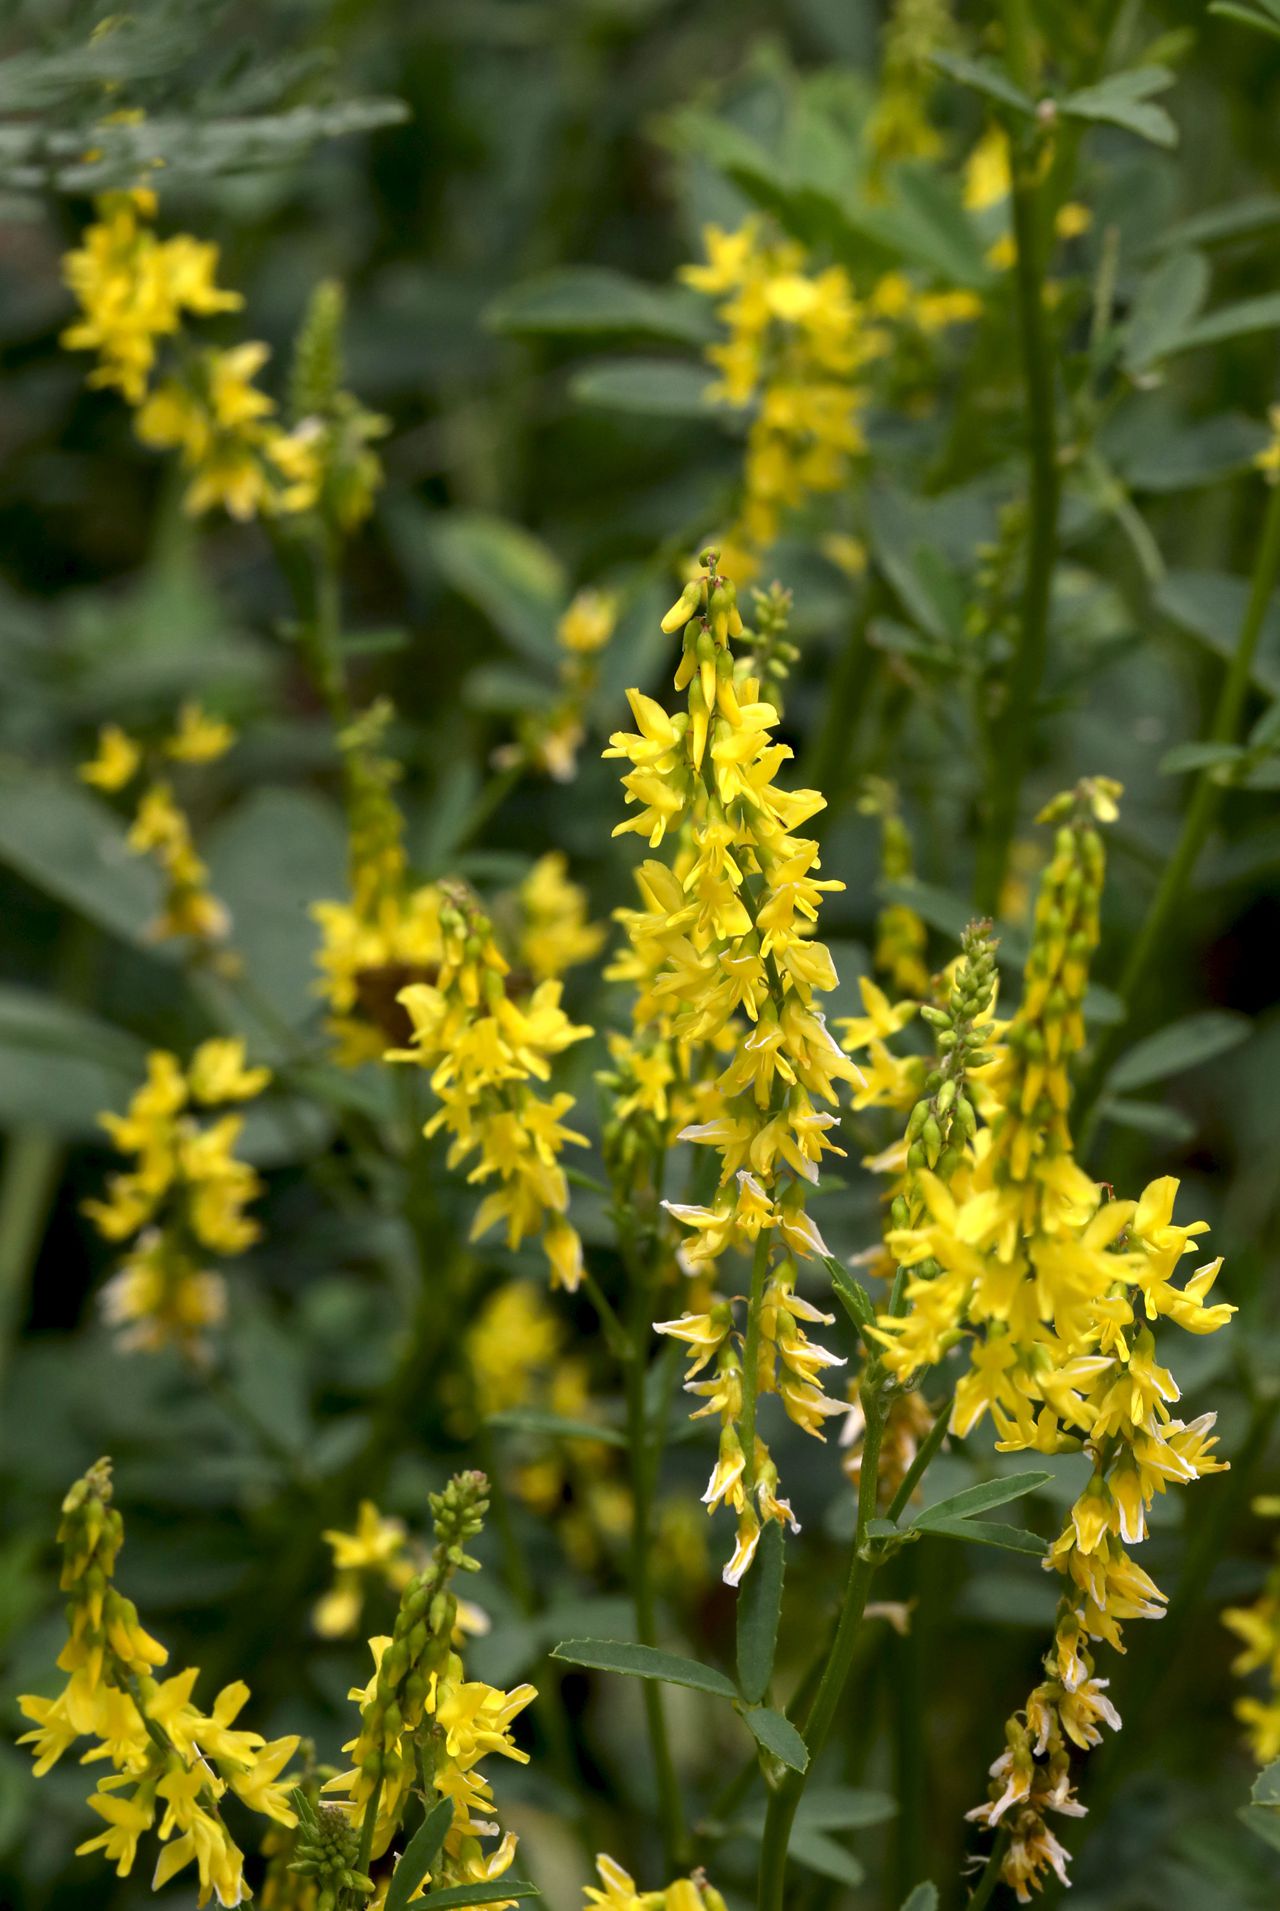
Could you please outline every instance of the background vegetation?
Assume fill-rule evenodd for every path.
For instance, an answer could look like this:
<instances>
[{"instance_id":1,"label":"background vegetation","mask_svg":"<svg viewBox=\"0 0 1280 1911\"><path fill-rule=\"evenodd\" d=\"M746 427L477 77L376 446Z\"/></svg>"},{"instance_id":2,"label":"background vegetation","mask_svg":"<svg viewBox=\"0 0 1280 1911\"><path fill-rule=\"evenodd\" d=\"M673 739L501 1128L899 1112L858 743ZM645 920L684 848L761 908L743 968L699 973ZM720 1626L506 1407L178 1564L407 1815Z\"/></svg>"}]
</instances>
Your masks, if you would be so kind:
<instances>
[{"instance_id":1,"label":"background vegetation","mask_svg":"<svg viewBox=\"0 0 1280 1911\"><path fill-rule=\"evenodd\" d=\"M877 389L856 485L793 519L764 565L796 594L785 731L830 804L820 823L844 1013L884 901L877 826L858 806L867 775L893 779L916 846L915 901L941 965L974 904L992 795L981 720L1016 651L1029 464L1013 285L984 260L993 235L960 203L960 171L986 123L984 95L934 67L913 74L940 138L938 157L886 196L871 177L866 126L883 91L884 15L871 3L620 0L140 6L137 31L84 54L90 9L6 6L0 86L0 1350L4 1391L0 1643L6 1694L39 1686L63 1623L50 1591L53 1511L68 1480L110 1450L130 1528L127 1589L183 1661L251 1680L263 1730L306 1729L333 1757L343 1696L365 1663L363 1641L317 1643L309 1613L330 1580L323 1528L351 1525L362 1494L421 1529L426 1495L459 1463L510 1472L546 1457L533 1432L466 1426L449 1381L462 1369L462 1314L440 1345L427 1324L438 1267L418 1267L395 1173L369 1173L334 1120L393 1123L382 1089L327 1065L309 903L343 892L344 832L331 727L300 661L290 602L260 530L183 517L180 483L57 341L70 309L58 262L89 216L85 154L108 80L162 128L161 224L217 240L252 327L283 360L316 280L347 288L347 382L389 421L385 489L349 554L343 641L358 701L390 696L414 868L490 886L517 880L550 845L564 849L599 921L630 897L614 769L597 758L629 683L665 685L669 646L657 630L683 559L731 513L742 464L742 421L704 399L708 305L673 282L704 228L760 210L856 274L903 264L979 294L984 316ZM1279 818L1280 613L1268 603L1230 754L1204 750L1247 603L1269 493L1252 460L1269 441L1280 326L1279 42L1190 4L1036 5L1058 97L1120 67L1168 66L1155 129L1112 114L1077 121L1073 196L1092 217L1055 255L1063 534L1042 680L1012 714L1027 766L1000 926L1006 991L1015 995L1036 807L1084 773L1118 776L1127 791L1113 839L1092 1023L1111 1073L1090 1135L1090 1170L1128 1189L1173 1172L1225 1255L1234 1328L1184 1351L1189 1409L1216 1406L1232 1470L1156 1523L1150 1563L1174 1605L1112 1674L1125 1731L1090 1762L1072 1902L1099 1911L1272 1905L1277 1856L1237 1822L1250 1785L1219 1609L1257 1593L1272 1541L1250 1498L1275 1483L1280 1162ZM186 1049L229 1013L269 1059L306 1052L253 1121L265 1238L237 1267L219 1384L198 1389L177 1359L117 1352L93 1307L109 1258L78 1209L112 1165L94 1116L126 1102L154 1045ZM918 1877L954 1878L1003 1719L1033 1678L1054 1596L1026 1560L951 1550L943 1576L904 1556L894 1596L918 1600L910 1638L880 1630L857 1668L839 1739L848 1783L903 1795L900 1814L835 1834L849 1860L812 1871L806 1904L896 1905ZM256 1019L145 937L155 896L74 776L103 720L146 729L192 694L237 722L241 744L203 783L198 831L260 1002ZM564 1493L591 1534L576 1552L514 1500L514 1537L491 1537L478 1675L543 1684L557 1637L627 1632L621 1483L574 1447ZM37 1790L22 1754L0 1748L0 1899L36 1911L132 1911L149 1889L70 1855L84 1828L82 1773L61 1768ZM651 1873L649 1783L634 1692L573 1672L562 1687L597 1844ZM574 782L493 772L492 755L555 693L555 621L583 584L620 594ZM555 1905L574 1903L583 1860L537 1708L531 1765L504 1782L525 1860ZM814 1550L791 1585L796 1663L834 1588L853 1513L838 1467L803 1454L790 1474ZM664 1637L707 1658L730 1615L701 1527L672 1513L660 1560ZM1126 1001L1126 969L1199 777L1216 776L1214 825ZM714 1818L718 1783L746 1746L713 1744L693 1694L671 1710L695 1817ZM877 1238L877 1190L859 1178L823 1206L823 1232L846 1255ZM606 1419L618 1385L587 1301L555 1300ZM683 1443L669 1454L662 1505L696 1503L707 1456ZM580 970L569 988L575 1020L617 1023L609 991ZM470 1202L433 1160L423 1168L449 1233L464 1231ZM602 1216L583 1192L574 1210L607 1285L618 1286ZM952 50L992 51L989 9L958 8ZM510 1256L485 1244L469 1308L509 1276ZM581 1115L598 1147L590 1047L574 1056ZM989 1461L940 1459L939 1492ZM720 1880L731 1897L743 1854L731 1839ZM849 1120L854 1158L881 1137ZM863 542L865 569L831 534Z\"/></svg>"}]
</instances>

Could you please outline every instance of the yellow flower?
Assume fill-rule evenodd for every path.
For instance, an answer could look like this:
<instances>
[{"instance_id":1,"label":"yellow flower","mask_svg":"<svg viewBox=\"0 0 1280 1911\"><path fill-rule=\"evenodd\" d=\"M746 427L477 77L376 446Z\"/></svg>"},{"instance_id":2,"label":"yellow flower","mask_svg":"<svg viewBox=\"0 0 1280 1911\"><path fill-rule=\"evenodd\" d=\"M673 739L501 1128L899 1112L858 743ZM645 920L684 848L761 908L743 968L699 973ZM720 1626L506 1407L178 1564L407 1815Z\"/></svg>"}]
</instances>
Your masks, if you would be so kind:
<instances>
[{"instance_id":1,"label":"yellow flower","mask_svg":"<svg viewBox=\"0 0 1280 1911\"><path fill-rule=\"evenodd\" d=\"M563 649L576 655L585 655L597 652L608 644L616 627L619 608L617 599L609 593L587 588L577 593L557 625L557 640Z\"/></svg>"},{"instance_id":2,"label":"yellow flower","mask_svg":"<svg viewBox=\"0 0 1280 1911\"><path fill-rule=\"evenodd\" d=\"M235 731L229 724L206 713L198 702L187 702L181 707L177 728L164 744L165 754L177 761L188 763L205 763L215 760L225 754L235 742Z\"/></svg>"},{"instance_id":3,"label":"yellow flower","mask_svg":"<svg viewBox=\"0 0 1280 1911\"><path fill-rule=\"evenodd\" d=\"M80 766L78 773L82 780L107 792L116 793L132 780L140 765L142 752L138 744L116 724L106 724L100 729L96 756Z\"/></svg>"}]
</instances>

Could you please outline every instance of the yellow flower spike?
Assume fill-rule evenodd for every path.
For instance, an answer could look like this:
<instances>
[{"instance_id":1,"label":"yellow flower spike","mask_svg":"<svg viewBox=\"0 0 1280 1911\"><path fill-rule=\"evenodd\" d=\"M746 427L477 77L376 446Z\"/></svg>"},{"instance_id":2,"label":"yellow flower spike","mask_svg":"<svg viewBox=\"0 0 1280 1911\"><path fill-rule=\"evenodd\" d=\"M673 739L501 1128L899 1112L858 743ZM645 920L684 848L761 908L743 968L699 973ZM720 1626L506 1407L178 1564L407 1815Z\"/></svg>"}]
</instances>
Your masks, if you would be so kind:
<instances>
[{"instance_id":1,"label":"yellow flower spike","mask_svg":"<svg viewBox=\"0 0 1280 1911\"><path fill-rule=\"evenodd\" d=\"M645 806L633 826L643 833L655 814L662 818L660 838L680 824L674 868L650 860L638 872L644 909L622 912L633 942L626 971L646 982L635 1011L677 1049L721 1040L732 1059L706 1091L700 1119L681 1124L679 1136L720 1153L721 1191L710 1205L664 1201L665 1210L689 1232L679 1255L688 1271L710 1269L727 1253L759 1247L766 1261L788 1251L813 1258L827 1250L805 1207L805 1191L816 1175L839 1086L860 1079L827 1031L815 998L836 983L829 953L810 936L824 890L837 885L816 880L817 846L791 833L822 805L815 792L784 792L775 780L789 753L769 737L778 715L751 674L736 674L730 649L736 615L732 589L707 551L703 584L714 627L686 637L677 686L685 686L689 716L672 717L631 691L641 732L614 736L608 753L633 764L623 779L629 801ZM738 1543L724 1575L735 1585L754 1557L762 1518L790 1519L768 1452L754 1425L755 1396L775 1391L786 1414L820 1438L822 1419L847 1407L824 1396L818 1375L833 1359L807 1342L798 1324L806 1315L763 1276L753 1284L752 1314L790 1323L753 1340L762 1363L744 1394L739 1333L729 1304L714 1296L708 1312L661 1324L692 1347L689 1386L721 1420L720 1456L705 1500L710 1508L726 1502L739 1515ZM695 1378L714 1360L713 1378Z\"/></svg>"},{"instance_id":2,"label":"yellow flower spike","mask_svg":"<svg viewBox=\"0 0 1280 1911\"><path fill-rule=\"evenodd\" d=\"M173 1055L161 1050L148 1057L148 1081L135 1094L124 1117L105 1113L99 1120L121 1152L134 1158L132 1169L109 1180L106 1200L84 1202L83 1209L103 1237L116 1243L137 1237L102 1292L99 1303L122 1348L155 1351L171 1345L195 1361L207 1356L207 1331L223 1320L226 1304L223 1278L199 1264L198 1249L229 1257L245 1252L260 1232L243 1211L262 1189L255 1173L233 1155L243 1124L235 1115L201 1128L191 1107L253 1098L270 1083L270 1070L247 1067L242 1040L217 1038L199 1046L186 1073Z\"/></svg>"},{"instance_id":3,"label":"yellow flower spike","mask_svg":"<svg viewBox=\"0 0 1280 1911\"><path fill-rule=\"evenodd\" d=\"M292 1781L281 1775L300 1743L294 1735L268 1744L260 1734L234 1727L234 1720L250 1694L241 1681L223 1691L207 1716L192 1702L197 1673L192 1669L156 1685L150 1670L167 1656L139 1627L133 1605L119 1594L111 1580L124 1529L111 1501L110 1462L101 1460L66 1496L59 1534L64 1550L63 1588L70 1593L70 1640L58 1662L72 1673L62 1694L53 1701L24 1696L18 1704L37 1727L20 1741L34 1744L39 1776L80 1736L100 1740L85 1756L109 1758L116 1770L88 1801L108 1829L76 1847L81 1854L102 1850L122 1877L131 1871L140 1839L154 1828L164 1843L155 1875L162 1884L189 1863L197 1865L200 1905L215 1895L222 1906L237 1906L243 1894L243 1858L220 1815L219 1802L230 1787L248 1808L288 1827L296 1821L286 1797Z\"/></svg>"}]
</instances>

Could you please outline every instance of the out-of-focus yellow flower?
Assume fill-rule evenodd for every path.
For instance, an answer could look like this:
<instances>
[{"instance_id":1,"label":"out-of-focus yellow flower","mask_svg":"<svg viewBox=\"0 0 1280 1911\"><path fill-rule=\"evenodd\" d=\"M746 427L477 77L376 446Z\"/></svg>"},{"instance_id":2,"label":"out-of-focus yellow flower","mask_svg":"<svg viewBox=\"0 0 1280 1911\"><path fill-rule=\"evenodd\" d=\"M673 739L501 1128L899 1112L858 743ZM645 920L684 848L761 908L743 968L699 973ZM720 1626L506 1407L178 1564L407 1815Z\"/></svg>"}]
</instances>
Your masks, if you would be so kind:
<instances>
[{"instance_id":1,"label":"out-of-focus yellow flower","mask_svg":"<svg viewBox=\"0 0 1280 1911\"><path fill-rule=\"evenodd\" d=\"M180 708L178 724L163 746L165 754L177 761L190 764L202 764L219 759L232 747L236 739L236 732L230 724L211 715L198 702L187 702Z\"/></svg>"},{"instance_id":2,"label":"out-of-focus yellow flower","mask_svg":"<svg viewBox=\"0 0 1280 1911\"><path fill-rule=\"evenodd\" d=\"M134 1096L124 1117L108 1113L99 1118L118 1150L134 1159L128 1171L110 1177L105 1199L85 1201L83 1209L103 1237L115 1243L137 1237L101 1294L103 1313L125 1347L152 1351L172 1345L193 1359L204 1357L208 1330L222 1321L226 1293L221 1275L201 1265L205 1253L226 1257L242 1254L258 1237L258 1227L243 1211L262 1189L255 1172L233 1154L244 1123L239 1115L226 1116L202 1127L192 1107L252 1099L271 1082L268 1068L248 1068L242 1040L215 1038L199 1046L185 1072L174 1054L158 1050L149 1056L147 1080Z\"/></svg>"},{"instance_id":3,"label":"out-of-focus yellow flower","mask_svg":"<svg viewBox=\"0 0 1280 1911\"><path fill-rule=\"evenodd\" d=\"M141 747L119 726L110 722L100 729L96 754L93 758L80 765L78 773L82 780L106 792L115 793L125 787L137 773L142 760Z\"/></svg>"},{"instance_id":4,"label":"out-of-focus yellow flower","mask_svg":"<svg viewBox=\"0 0 1280 1911\"><path fill-rule=\"evenodd\" d=\"M619 606L617 598L610 593L587 588L575 596L557 624L557 640L563 649L575 655L593 654L606 646L612 637L617 623Z\"/></svg>"},{"instance_id":5,"label":"out-of-focus yellow flower","mask_svg":"<svg viewBox=\"0 0 1280 1911\"><path fill-rule=\"evenodd\" d=\"M517 954L537 982L562 977L570 968L594 958L605 942L605 927L588 921L587 900L583 890L567 878L567 857L554 850L540 858L521 885L517 896L524 917Z\"/></svg>"}]
</instances>

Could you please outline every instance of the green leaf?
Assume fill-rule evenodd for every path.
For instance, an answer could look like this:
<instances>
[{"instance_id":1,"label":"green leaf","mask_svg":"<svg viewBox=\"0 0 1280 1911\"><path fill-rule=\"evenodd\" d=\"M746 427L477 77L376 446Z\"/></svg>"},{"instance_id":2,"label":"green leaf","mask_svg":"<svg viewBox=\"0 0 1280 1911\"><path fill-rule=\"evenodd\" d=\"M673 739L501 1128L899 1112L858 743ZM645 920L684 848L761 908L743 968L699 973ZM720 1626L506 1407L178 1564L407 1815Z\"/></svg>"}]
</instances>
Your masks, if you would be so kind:
<instances>
[{"instance_id":1,"label":"green leaf","mask_svg":"<svg viewBox=\"0 0 1280 1911\"><path fill-rule=\"evenodd\" d=\"M838 1785L810 1786L803 1795L797 1811L796 1822L820 1830L835 1831L867 1828L893 1818L898 1812L897 1800L885 1792Z\"/></svg>"},{"instance_id":2,"label":"green leaf","mask_svg":"<svg viewBox=\"0 0 1280 1911\"><path fill-rule=\"evenodd\" d=\"M209 831L205 847L215 894L225 901L232 918L231 940L253 982L255 995L265 1000L278 1018L293 1027L315 1015L314 964L320 934L310 912L315 900L346 895L347 835L336 804L312 789L268 786L251 791ZM238 1011L234 991L225 991L226 1011L256 1030L252 1009ZM264 1026L260 1039L269 1043L272 1031Z\"/></svg>"},{"instance_id":3,"label":"green leaf","mask_svg":"<svg viewBox=\"0 0 1280 1911\"><path fill-rule=\"evenodd\" d=\"M424 515L419 522L435 565L454 589L483 612L508 641L524 653L546 663L555 657L555 627L567 594L567 580L559 560L533 535L505 519L478 512L455 511Z\"/></svg>"},{"instance_id":4,"label":"green leaf","mask_svg":"<svg viewBox=\"0 0 1280 1911\"><path fill-rule=\"evenodd\" d=\"M1269 432L1260 422L1234 413L1224 413L1153 436L1120 462L1124 477L1134 491L1161 494L1209 486L1248 469L1259 451L1269 442Z\"/></svg>"},{"instance_id":5,"label":"green leaf","mask_svg":"<svg viewBox=\"0 0 1280 1911\"><path fill-rule=\"evenodd\" d=\"M1174 1144L1182 1144L1192 1139L1197 1131L1196 1123L1181 1110L1169 1108L1161 1104L1126 1099L1104 1098L1099 1105L1100 1118Z\"/></svg>"},{"instance_id":6,"label":"green leaf","mask_svg":"<svg viewBox=\"0 0 1280 1911\"><path fill-rule=\"evenodd\" d=\"M1204 740L1185 743L1175 746L1162 757L1158 766L1161 775L1181 774L1209 768L1225 768L1242 760L1245 754L1241 745Z\"/></svg>"},{"instance_id":7,"label":"green leaf","mask_svg":"<svg viewBox=\"0 0 1280 1911\"><path fill-rule=\"evenodd\" d=\"M1096 85L1078 90L1059 102L1059 110L1066 116L1116 125L1158 145L1169 147L1176 145L1178 134L1173 120L1163 108L1148 103L1152 95L1166 89L1175 77L1167 68L1153 66L1113 75Z\"/></svg>"},{"instance_id":8,"label":"green leaf","mask_svg":"<svg viewBox=\"0 0 1280 1911\"><path fill-rule=\"evenodd\" d=\"M1047 1550L1047 1541L1029 1531L1002 1524L962 1518L933 1520L925 1527L917 1526L914 1530L926 1532L930 1535L984 1545L1042 1558Z\"/></svg>"},{"instance_id":9,"label":"green leaf","mask_svg":"<svg viewBox=\"0 0 1280 1911\"><path fill-rule=\"evenodd\" d=\"M530 1884L503 1879L492 1883L451 1886L439 1892L431 1891L419 1902L436 1908L436 1911L450 1911L450 1907L458 1907L500 1904L508 1900L522 1900L538 1898L541 1894L537 1887Z\"/></svg>"},{"instance_id":10,"label":"green leaf","mask_svg":"<svg viewBox=\"0 0 1280 1911\"><path fill-rule=\"evenodd\" d=\"M852 1887L859 1885L865 1877L865 1868L860 1861L825 1833L814 1828L797 1824L793 1830L788 1850L792 1859L814 1873Z\"/></svg>"},{"instance_id":11,"label":"green leaf","mask_svg":"<svg viewBox=\"0 0 1280 1911\"><path fill-rule=\"evenodd\" d=\"M756 1557L738 1592L736 1614L736 1653L738 1684L744 1698L755 1705L765 1697L773 1669L785 1573L785 1535L782 1523L772 1520L767 1523L759 1541Z\"/></svg>"},{"instance_id":12,"label":"green leaf","mask_svg":"<svg viewBox=\"0 0 1280 1911\"><path fill-rule=\"evenodd\" d=\"M1150 241L1150 249L1172 250L1234 238L1280 225L1280 195L1261 193L1245 196L1177 221Z\"/></svg>"},{"instance_id":13,"label":"green leaf","mask_svg":"<svg viewBox=\"0 0 1280 1911\"><path fill-rule=\"evenodd\" d=\"M723 1673L696 1661L639 1644L602 1640L569 1640L556 1645L550 1656L558 1660L598 1670L651 1679L689 1688L732 1700L739 1696L733 1682Z\"/></svg>"},{"instance_id":14,"label":"green leaf","mask_svg":"<svg viewBox=\"0 0 1280 1911\"><path fill-rule=\"evenodd\" d=\"M453 1817L453 1800L442 1797L429 1811L406 1847L391 1877L386 1894L384 1911L401 1911L437 1859Z\"/></svg>"},{"instance_id":15,"label":"green leaf","mask_svg":"<svg viewBox=\"0 0 1280 1911\"><path fill-rule=\"evenodd\" d=\"M1272 18L1249 6L1235 4L1235 0L1210 0L1209 13L1249 27L1271 37L1280 38L1280 21Z\"/></svg>"},{"instance_id":16,"label":"green leaf","mask_svg":"<svg viewBox=\"0 0 1280 1911\"><path fill-rule=\"evenodd\" d=\"M1202 253L1190 250L1167 255L1144 276L1132 312L1124 328L1123 361L1128 372L1139 375L1157 362L1188 328L1203 307L1211 279L1208 264Z\"/></svg>"},{"instance_id":17,"label":"green leaf","mask_svg":"<svg viewBox=\"0 0 1280 1911\"><path fill-rule=\"evenodd\" d=\"M701 346L713 334L714 324L707 302L681 289L646 284L606 267L580 266L554 269L510 288L489 305L484 320L492 330L515 336L562 335L647 335Z\"/></svg>"},{"instance_id":18,"label":"green leaf","mask_svg":"<svg viewBox=\"0 0 1280 1911\"><path fill-rule=\"evenodd\" d=\"M1038 1489L1053 1477L1047 1471L1032 1470L982 1482L964 1489L922 1510L911 1523L914 1529L931 1530L941 1521L958 1521L999 1506Z\"/></svg>"},{"instance_id":19,"label":"green leaf","mask_svg":"<svg viewBox=\"0 0 1280 1911\"><path fill-rule=\"evenodd\" d=\"M867 1520L862 1530L865 1537L873 1539L886 1539L902 1537L903 1529L892 1519L877 1517Z\"/></svg>"},{"instance_id":20,"label":"green leaf","mask_svg":"<svg viewBox=\"0 0 1280 1911\"><path fill-rule=\"evenodd\" d=\"M1227 661L1234 655L1250 592L1248 580L1229 573L1205 570L1171 569L1154 592L1155 607L1181 630L1201 641L1217 656ZM1253 682L1272 697L1280 696L1280 606L1273 605L1268 609L1251 673Z\"/></svg>"},{"instance_id":21,"label":"green leaf","mask_svg":"<svg viewBox=\"0 0 1280 1911\"><path fill-rule=\"evenodd\" d=\"M947 284L978 289L988 284L992 275L976 224L965 209L958 184L940 170L926 164L908 164L894 168L890 203L874 223L879 233L900 248L906 258L939 275Z\"/></svg>"},{"instance_id":22,"label":"green leaf","mask_svg":"<svg viewBox=\"0 0 1280 1911\"><path fill-rule=\"evenodd\" d=\"M583 1440L624 1448L627 1444L626 1435L618 1429L590 1421L564 1417L553 1412L530 1408L520 1408L500 1412L489 1417L486 1424L495 1429L527 1433L551 1438Z\"/></svg>"},{"instance_id":23,"label":"green leaf","mask_svg":"<svg viewBox=\"0 0 1280 1911\"><path fill-rule=\"evenodd\" d=\"M1229 1051L1248 1039L1254 1025L1247 1016L1223 1010L1207 1010L1184 1017L1139 1042L1119 1060L1108 1078L1108 1090L1122 1093L1184 1072Z\"/></svg>"},{"instance_id":24,"label":"green leaf","mask_svg":"<svg viewBox=\"0 0 1280 1911\"><path fill-rule=\"evenodd\" d=\"M68 779L9 762L0 767L0 860L42 892L59 900L124 941L148 947L148 928L159 912L162 885L153 864L127 850L123 825L107 803Z\"/></svg>"},{"instance_id":25,"label":"green leaf","mask_svg":"<svg viewBox=\"0 0 1280 1911\"><path fill-rule=\"evenodd\" d=\"M1013 83L1003 69L990 60L971 58L945 50L930 54L930 63L956 81L1026 116L1034 118L1037 103L1022 89Z\"/></svg>"},{"instance_id":26,"label":"green leaf","mask_svg":"<svg viewBox=\"0 0 1280 1911\"><path fill-rule=\"evenodd\" d=\"M1249 1804L1239 1810L1238 1816L1248 1829L1273 1848L1280 1849L1280 1815L1273 1809L1259 1804Z\"/></svg>"},{"instance_id":27,"label":"green leaf","mask_svg":"<svg viewBox=\"0 0 1280 1911\"><path fill-rule=\"evenodd\" d=\"M876 1310L866 1290L848 1268L833 1256L823 1255L823 1263L830 1275L838 1297L858 1332L875 1324Z\"/></svg>"},{"instance_id":28,"label":"green leaf","mask_svg":"<svg viewBox=\"0 0 1280 1911\"><path fill-rule=\"evenodd\" d=\"M1262 332L1270 332L1280 328L1280 293L1260 295L1219 308L1187 327L1167 349L1167 354L1178 353Z\"/></svg>"},{"instance_id":29,"label":"green leaf","mask_svg":"<svg viewBox=\"0 0 1280 1911\"><path fill-rule=\"evenodd\" d=\"M937 1888L932 1882L924 1881L914 1887L902 1904L901 1911L938 1911L939 1897Z\"/></svg>"},{"instance_id":30,"label":"green leaf","mask_svg":"<svg viewBox=\"0 0 1280 1911\"><path fill-rule=\"evenodd\" d=\"M704 419L717 413L733 416L706 398L711 374L706 366L679 360L638 358L601 362L574 372L569 383L570 396L579 404L596 408L680 419Z\"/></svg>"},{"instance_id":31,"label":"green leaf","mask_svg":"<svg viewBox=\"0 0 1280 1911\"><path fill-rule=\"evenodd\" d=\"M132 1036L55 997L16 985L0 985L0 1128L14 1129L28 1125L61 1137L104 1141L96 1118L99 1111L122 1108L146 1075L146 1047Z\"/></svg>"},{"instance_id":32,"label":"green leaf","mask_svg":"<svg viewBox=\"0 0 1280 1911\"><path fill-rule=\"evenodd\" d=\"M799 1731L782 1713L767 1707L752 1707L742 1709L742 1716L760 1745L790 1769L802 1773L808 1768L809 1752Z\"/></svg>"},{"instance_id":33,"label":"green leaf","mask_svg":"<svg viewBox=\"0 0 1280 1911\"><path fill-rule=\"evenodd\" d=\"M139 1085L145 1075L147 1047L139 1038L49 993L15 984L0 984L0 1044L50 1054L62 1054L92 1061Z\"/></svg>"},{"instance_id":34,"label":"green leaf","mask_svg":"<svg viewBox=\"0 0 1280 1911\"><path fill-rule=\"evenodd\" d=\"M1280 1758L1273 1761L1260 1771L1254 1781L1251 1791L1251 1801L1256 1804L1280 1810Z\"/></svg>"}]
</instances>

